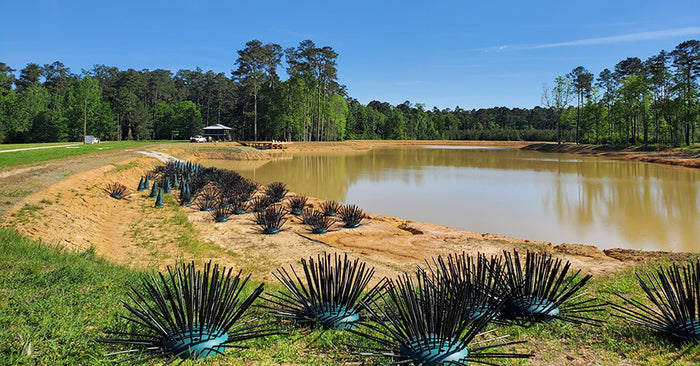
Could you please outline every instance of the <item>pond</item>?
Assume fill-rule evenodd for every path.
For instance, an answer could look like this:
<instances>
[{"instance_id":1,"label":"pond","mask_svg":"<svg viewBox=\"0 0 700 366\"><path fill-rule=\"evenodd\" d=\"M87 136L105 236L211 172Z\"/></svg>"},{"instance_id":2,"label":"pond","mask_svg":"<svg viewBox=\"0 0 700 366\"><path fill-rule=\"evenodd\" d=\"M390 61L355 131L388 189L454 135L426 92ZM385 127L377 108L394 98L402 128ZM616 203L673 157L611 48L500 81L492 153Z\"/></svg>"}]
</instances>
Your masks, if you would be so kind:
<instances>
[{"instance_id":1,"label":"pond","mask_svg":"<svg viewBox=\"0 0 700 366\"><path fill-rule=\"evenodd\" d=\"M366 211L411 220L427 222L483 233L491 233L558 244L571 243L594 245L600 249L615 248L651 250L700 252L700 170L624 160L564 154L551 154L507 148L474 148L438 146L411 146L407 147L377 148L369 151L289 154L260 164L220 160L203 161L203 165L231 169L262 184L283 181L294 192L323 199L355 204Z\"/></svg>"}]
</instances>

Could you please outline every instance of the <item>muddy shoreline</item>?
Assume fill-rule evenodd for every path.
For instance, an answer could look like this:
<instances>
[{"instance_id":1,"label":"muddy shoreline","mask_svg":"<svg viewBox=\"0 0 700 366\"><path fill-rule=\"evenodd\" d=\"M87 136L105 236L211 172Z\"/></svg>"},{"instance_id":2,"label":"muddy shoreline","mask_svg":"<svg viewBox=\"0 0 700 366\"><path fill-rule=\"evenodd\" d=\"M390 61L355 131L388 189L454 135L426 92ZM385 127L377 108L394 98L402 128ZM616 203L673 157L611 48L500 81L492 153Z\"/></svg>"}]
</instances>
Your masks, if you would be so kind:
<instances>
[{"instance_id":1,"label":"muddy shoreline","mask_svg":"<svg viewBox=\"0 0 700 366\"><path fill-rule=\"evenodd\" d=\"M631 160L643 162L665 164L697 169L700 168L700 150L663 149L659 150L656 146L619 146L575 144L534 143L521 147L523 150L544 152L549 153L564 153L606 157L611 158Z\"/></svg>"}]
</instances>

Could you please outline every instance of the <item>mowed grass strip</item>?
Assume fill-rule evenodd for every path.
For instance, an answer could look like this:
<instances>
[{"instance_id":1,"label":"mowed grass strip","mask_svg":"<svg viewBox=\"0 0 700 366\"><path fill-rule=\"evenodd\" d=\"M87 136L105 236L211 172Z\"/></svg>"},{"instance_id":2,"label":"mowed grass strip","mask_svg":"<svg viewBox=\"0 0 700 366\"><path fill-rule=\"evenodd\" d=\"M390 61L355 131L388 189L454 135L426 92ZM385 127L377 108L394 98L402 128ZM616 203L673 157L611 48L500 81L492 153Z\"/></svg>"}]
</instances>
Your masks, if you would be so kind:
<instances>
[{"instance_id":1,"label":"mowed grass strip","mask_svg":"<svg viewBox=\"0 0 700 366\"><path fill-rule=\"evenodd\" d=\"M16 151L0 152L0 169L14 167L31 164L35 164L83 155L110 151L122 149L142 147L148 145L172 143L175 141L120 141L118 142L104 142L96 144L86 145L80 144L72 146ZM66 145L67 143L61 144L29 144L25 145L21 144L3 145L1 150L7 150L7 146L18 146L11 149L22 148L28 148L42 146Z\"/></svg>"}]
</instances>

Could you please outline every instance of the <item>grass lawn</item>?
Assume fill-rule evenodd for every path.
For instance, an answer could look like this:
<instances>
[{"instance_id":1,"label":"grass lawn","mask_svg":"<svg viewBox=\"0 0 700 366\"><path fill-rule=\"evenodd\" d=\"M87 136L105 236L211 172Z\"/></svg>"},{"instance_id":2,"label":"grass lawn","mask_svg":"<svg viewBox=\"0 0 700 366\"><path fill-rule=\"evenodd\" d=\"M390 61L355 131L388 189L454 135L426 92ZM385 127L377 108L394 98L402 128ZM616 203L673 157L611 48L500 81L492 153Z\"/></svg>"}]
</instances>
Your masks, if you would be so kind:
<instances>
[{"instance_id":1,"label":"grass lawn","mask_svg":"<svg viewBox=\"0 0 700 366\"><path fill-rule=\"evenodd\" d=\"M81 253L62 253L57 249L21 236L12 229L0 229L0 365L112 365L119 357L103 357L106 353L126 350L122 347L98 343L94 340L108 337L105 330L127 331L131 330L121 317L129 314L121 305L120 299L126 300L131 286L138 287L143 277L155 272L132 270L112 264L96 256L91 249ZM229 349L227 358L215 357L215 364L248 365L251 361L267 365L287 364L310 365L341 365L348 359L349 352L343 344L361 342L356 336L343 332L323 332L316 330L304 334L288 327L285 334L247 342L248 350ZM251 291L257 284L249 284L245 291ZM201 364L191 360L185 364ZM161 364L164 360L160 360L150 364Z\"/></svg>"},{"instance_id":2,"label":"grass lawn","mask_svg":"<svg viewBox=\"0 0 700 366\"><path fill-rule=\"evenodd\" d=\"M0 169L13 167L30 164L36 164L66 158L88 154L131 148L136 148L148 145L172 143L175 141L116 141L114 142L104 142L97 144L86 145L80 144L72 146L7 152L1 152L4 150L49 146L58 146L70 144L71 143L33 144L22 144L0 145Z\"/></svg>"},{"instance_id":3,"label":"grass lawn","mask_svg":"<svg viewBox=\"0 0 700 366\"><path fill-rule=\"evenodd\" d=\"M81 253L62 253L57 249L25 238L10 229L0 229L0 364L83 365L112 364L116 358L106 358L103 354L125 349L118 346L95 343L96 339L106 337L105 330L129 330L127 323L119 316L127 315L119 300L125 299L131 285L138 287L143 276L152 272L132 270L112 264L96 256L91 249ZM566 354L565 363L575 363L578 358L596 360L596 364L613 365L621 363L655 365L664 364L691 365L700 363L700 345L680 344L641 327L631 325L620 319L604 314L602 327L555 322L524 327L511 326L498 330L498 334L510 334L510 340L527 340L525 344L512 346L514 350L536 354L538 364L561 364L562 356ZM367 359L353 354L346 344L372 345L369 341L348 332L311 330L303 331L293 328L283 328L287 334L247 342L248 350L227 350L227 358L213 357L204 363L222 365L277 364L316 365L377 364L386 363L386 359ZM631 270L615 278L592 281L587 291L605 300L617 301L612 292L639 299L644 298ZM528 360L513 360L502 363L511 365L528 364ZM279 287L271 283L265 291L277 291ZM198 361L189 361L185 364L202 364Z\"/></svg>"}]
</instances>

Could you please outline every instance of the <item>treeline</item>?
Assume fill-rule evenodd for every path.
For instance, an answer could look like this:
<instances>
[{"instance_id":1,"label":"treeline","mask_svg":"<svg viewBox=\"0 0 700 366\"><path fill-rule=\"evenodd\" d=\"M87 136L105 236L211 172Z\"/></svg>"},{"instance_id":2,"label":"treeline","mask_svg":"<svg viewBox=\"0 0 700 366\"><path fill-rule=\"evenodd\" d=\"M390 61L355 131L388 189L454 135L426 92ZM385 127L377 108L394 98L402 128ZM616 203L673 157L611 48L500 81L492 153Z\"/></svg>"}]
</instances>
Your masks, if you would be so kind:
<instances>
[{"instance_id":1,"label":"treeline","mask_svg":"<svg viewBox=\"0 0 700 366\"><path fill-rule=\"evenodd\" d=\"M639 143L690 144L698 139L700 48L698 41L684 41L671 52L662 52L644 61L634 57L621 61L612 70L604 69L597 78L581 65L565 76L556 77L553 87L545 85L542 94L543 107L529 109L497 107L477 110L428 108L408 101L395 106L379 101L362 104L347 95L345 86L337 81L337 54L330 46L318 47L309 39L289 48L252 40L239 52L230 74L200 70L121 70L101 64L75 75L59 61L45 65L30 63L18 72L0 61L0 142L33 142L80 141L84 133L106 140L184 139L201 132L204 125L223 124L232 128L232 138L238 140L330 141L349 139L444 139L566 141L586 143L631 144ZM284 66L287 78L283 81L276 71Z\"/></svg>"},{"instance_id":2,"label":"treeline","mask_svg":"<svg viewBox=\"0 0 700 366\"><path fill-rule=\"evenodd\" d=\"M552 86L543 86L542 101L545 106L553 109L560 118L556 125L558 140L580 143L611 144L640 144L689 145L699 140L698 121L700 116L698 79L700 75L700 43L696 39L680 43L672 52L662 51L644 61L634 56L618 62L612 70L606 68L596 76L580 65L566 75L557 77Z\"/></svg>"},{"instance_id":3,"label":"treeline","mask_svg":"<svg viewBox=\"0 0 700 366\"><path fill-rule=\"evenodd\" d=\"M372 101L365 106L353 99L349 99L346 129L348 139L409 139L502 140L554 141L557 117L553 109L537 107L529 109L498 107L474 110L465 110L458 107L454 109L438 109L426 110L423 104L412 105L409 101L393 106L386 102Z\"/></svg>"},{"instance_id":4,"label":"treeline","mask_svg":"<svg viewBox=\"0 0 700 366\"><path fill-rule=\"evenodd\" d=\"M246 140L258 138L288 140L335 140L345 138L344 126L347 107L345 100L345 87L337 82L336 60L338 55L329 47L318 47L311 41L303 41L298 46L284 50L278 44L264 44L256 40L247 43L234 64L234 68L229 75L200 69L172 71L166 70L121 70L101 64L75 75L59 61L44 65L30 63L15 75L17 70L0 61L0 142L33 142L80 141L84 133L106 140L184 139L202 132L203 127L214 124L223 124L233 128L232 138ZM282 82L276 72L285 57L288 79Z\"/></svg>"}]
</instances>

